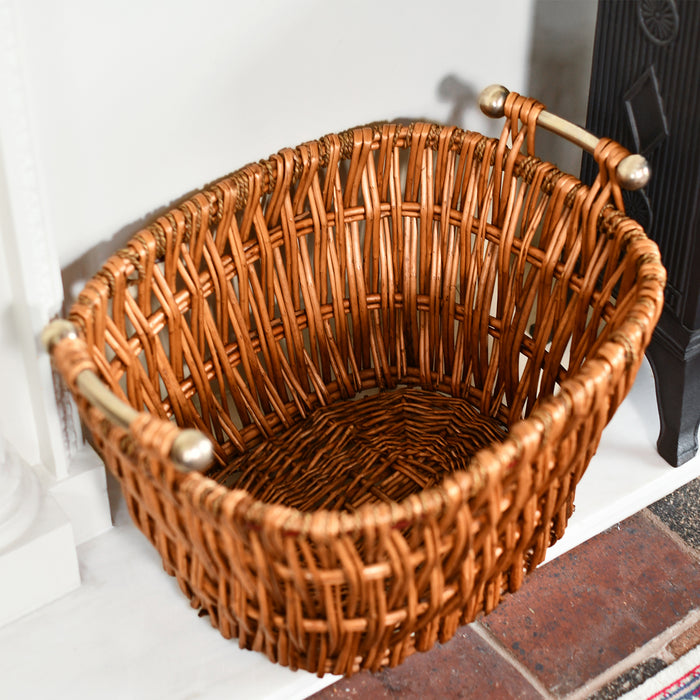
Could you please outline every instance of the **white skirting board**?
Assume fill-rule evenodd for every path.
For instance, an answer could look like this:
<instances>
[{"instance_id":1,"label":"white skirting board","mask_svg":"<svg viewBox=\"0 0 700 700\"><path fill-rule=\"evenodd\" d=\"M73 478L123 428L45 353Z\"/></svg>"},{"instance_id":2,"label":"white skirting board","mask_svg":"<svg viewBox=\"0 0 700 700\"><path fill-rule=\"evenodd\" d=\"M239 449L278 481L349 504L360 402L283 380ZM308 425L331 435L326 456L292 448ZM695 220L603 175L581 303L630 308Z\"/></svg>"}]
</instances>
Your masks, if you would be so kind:
<instances>
[{"instance_id":1,"label":"white skirting board","mask_svg":"<svg viewBox=\"0 0 700 700\"><path fill-rule=\"evenodd\" d=\"M337 679L333 677L320 678L271 664L263 655L238 649L235 641L224 640L205 618L199 620L171 578L163 572L158 555L128 520L122 500L117 509L114 529L78 547L83 586L60 600L0 629L0 657L3 670L3 693L8 697L80 698L84 697L183 700L190 698L304 698ZM564 538L552 549L550 558L570 549L699 475L700 457L675 470L664 462L655 451L658 423L651 372L646 362L630 395L605 433L599 449L577 492L577 508Z\"/></svg>"}]
</instances>

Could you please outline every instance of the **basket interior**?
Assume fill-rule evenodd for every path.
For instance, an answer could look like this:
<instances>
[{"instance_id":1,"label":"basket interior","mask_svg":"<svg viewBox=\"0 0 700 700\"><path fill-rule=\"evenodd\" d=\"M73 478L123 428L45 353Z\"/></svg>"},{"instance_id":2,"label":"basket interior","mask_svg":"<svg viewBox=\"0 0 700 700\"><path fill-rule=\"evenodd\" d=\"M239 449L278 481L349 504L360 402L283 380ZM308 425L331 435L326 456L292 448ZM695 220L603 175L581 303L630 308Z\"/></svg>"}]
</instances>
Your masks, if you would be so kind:
<instances>
[{"instance_id":1,"label":"basket interior","mask_svg":"<svg viewBox=\"0 0 700 700\"><path fill-rule=\"evenodd\" d=\"M216 478L230 488L243 488L265 503L278 503L304 511L327 509L353 510L372 501L398 502L419 491L436 485L449 473L468 468L470 459L481 448L501 441L507 433L505 427L494 419L480 414L465 399L404 387L388 391L378 392L319 408L288 430L234 459L216 473Z\"/></svg>"},{"instance_id":2,"label":"basket interior","mask_svg":"<svg viewBox=\"0 0 700 700\"><path fill-rule=\"evenodd\" d=\"M519 154L512 172L505 172L496 155L497 141L457 129L420 124L375 126L336 135L279 154L216 182L139 233L88 285L72 311L106 383L134 407L203 431L215 444L217 463L209 475L233 488L245 488L261 499L306 509L353 508L373 500L398 500L438 482L447 472L466 468L477 449L503 438L509 426L529 413L610 334L630 300L634 276L624 264L625 242L603 226L591 245L585 245L580 203L587 189L549 164Z\"/></svg>"}]
</instances>

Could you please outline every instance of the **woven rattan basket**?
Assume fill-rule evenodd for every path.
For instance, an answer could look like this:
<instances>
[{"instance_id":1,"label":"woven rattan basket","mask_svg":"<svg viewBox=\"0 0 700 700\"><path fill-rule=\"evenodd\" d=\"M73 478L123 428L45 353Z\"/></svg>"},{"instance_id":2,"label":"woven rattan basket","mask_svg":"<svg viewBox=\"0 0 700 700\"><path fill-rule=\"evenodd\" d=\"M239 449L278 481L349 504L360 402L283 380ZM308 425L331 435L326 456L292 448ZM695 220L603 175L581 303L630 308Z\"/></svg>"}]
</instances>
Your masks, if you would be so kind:
<instances>
[{"instance_id":1,"label":"woven rattan basket","mask_svg":"<svg viewBox=\"0 0 700 700\"><path fill-rule=\"evenodd\" d=\"M157 549L186 596L223 634L287 667L342 674L392 665L453 635L458 625L489 611L543 560L546 548L561 535L572 512L575 486L596 450L603 429L629 389L660 311L665 276L656 247L622 209L615 167L628 152L606 139L595 150L602 174L591 188L531 154L542 105L512 93L505 100L506 125L500 140L435 124L379 124L329 135L242 169L202 190L134 236L89 282L69 313L77 334L54 328L47 336L55 365L71 389L93 442L121 484L133 520ZM92 372L131 408L124 412L99 397ZM213 443L213 462L207 466L201 440L177 426L199 430Z\"/></svg>"}]
</instances>

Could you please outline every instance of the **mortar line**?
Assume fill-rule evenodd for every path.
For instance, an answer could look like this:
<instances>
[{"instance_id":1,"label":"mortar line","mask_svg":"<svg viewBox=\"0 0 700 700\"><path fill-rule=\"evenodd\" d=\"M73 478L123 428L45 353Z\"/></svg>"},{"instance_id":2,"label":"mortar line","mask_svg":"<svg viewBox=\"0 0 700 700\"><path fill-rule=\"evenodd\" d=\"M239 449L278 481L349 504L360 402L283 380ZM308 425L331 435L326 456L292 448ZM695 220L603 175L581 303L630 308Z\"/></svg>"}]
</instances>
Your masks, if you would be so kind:
<instances>
[{"instance_id":1,"label":"mortar line","mask_svg":"<svg viewBox=\"0 0 700 700\"><path fill-rule=\"evenodd\" d=\"M594 693L601 689L627 671L644 662L653 658L659 658L669 665L676 660L667 650L668 644L684 631L700 621L700 608L696 608L687 613L685 617L653 638L624 658L564 697L564 700L584 700Z\"/></svg>"},{"instance_id":2,"label":"mortar line","mask_svg":"<svg viewBox=\"0 0 700 700\"><path fill-rule=\"evenodd\" d=\"M557 700L557 697L551 693L535 675L518 659L512 653L489 629L478 621L475 621L469 625L483 640L491 646L494 651L518 671L533 687L541 696L547 700Z\"/></svg>"},{"instance_id":3,"label":"mortar line","mask_svg":"<svg viewBox=\"0 0 700 700\"><path fill-rule=\"evenodd\" d=\"M657 527L687 554L692 557L695 561L700 561L700 551L692 545L687 542L680 534L676 532L661 518L648 508L641 510L642 515L648 519L653 524Z\"/></svg>"}]
</instances>

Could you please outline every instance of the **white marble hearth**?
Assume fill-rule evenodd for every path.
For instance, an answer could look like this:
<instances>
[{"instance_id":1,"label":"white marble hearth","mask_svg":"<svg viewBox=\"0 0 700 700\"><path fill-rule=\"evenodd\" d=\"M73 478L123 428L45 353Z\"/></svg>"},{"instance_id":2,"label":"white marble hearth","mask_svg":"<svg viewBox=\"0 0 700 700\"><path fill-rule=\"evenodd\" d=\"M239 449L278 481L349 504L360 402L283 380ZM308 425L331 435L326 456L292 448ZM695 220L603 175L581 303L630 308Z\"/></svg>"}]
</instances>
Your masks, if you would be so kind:
<instances>
[{"instance_id":1,"label":"white marble hearth","mask_svg":"<svg viewBox=\"0 0 700 700\"><path fill-rule=\"evenodd\" d=\"M234 642L223 640L205 618L199 619L177 588L175 581L164 573L157 554L129 522L122 500L116 502L114 529L78 547L82 587L59 600L0 629L0 669L4 698L49 698L154 699L183 700L191 698L303 698L335 680L332 676L321 679L271 664L260 654L239 650ZM551 551L550 558L568 550L700 474L700 457L675 470L660 459L654 448L658 425L651 374L646 362L630 395L606 431L601 446L579 488L576 511L565 537Z\"/></svg>"}]
</instances>

